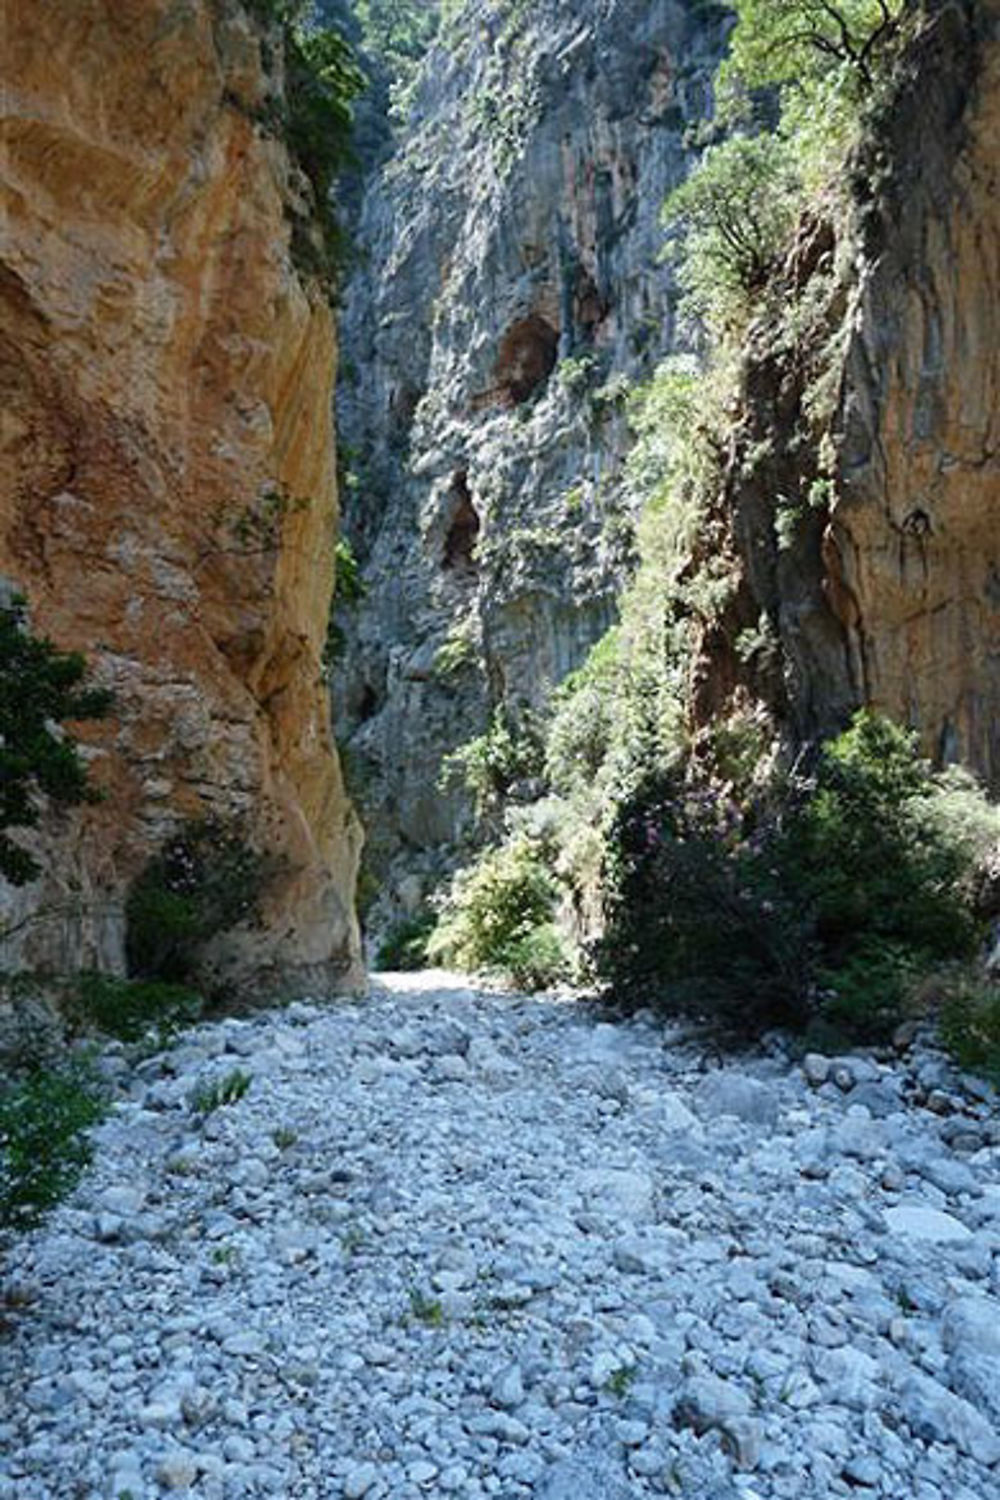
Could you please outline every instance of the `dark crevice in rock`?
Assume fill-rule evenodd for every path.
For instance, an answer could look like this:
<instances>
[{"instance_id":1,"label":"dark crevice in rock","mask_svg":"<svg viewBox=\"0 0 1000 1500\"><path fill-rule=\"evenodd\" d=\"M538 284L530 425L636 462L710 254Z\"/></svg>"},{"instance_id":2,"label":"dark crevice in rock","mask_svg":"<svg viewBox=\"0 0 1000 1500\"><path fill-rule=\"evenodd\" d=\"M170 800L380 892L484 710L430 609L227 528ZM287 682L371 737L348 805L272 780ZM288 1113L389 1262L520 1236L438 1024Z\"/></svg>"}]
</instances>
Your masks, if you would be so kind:
<instances>
[{"instance_id":1,"label":"dark crevice in rock","mask_svg":"<svg viewBox=\"0 0 1000 1500\"><path fill-rule=\"evenodd\" d=\"M451 493L453 511L445 540L443 568L459 573L472 573L476 571L475 549L481 525L480 518L473 502L465 471L457 471L453 479Z\"/></svg>"},{"instance_id":2,"label":"dark crevice in rock","mask_svg":"<svg viewBox=\"0 0 1000 1500\"><path fill-rule=\"evenodd\" d=\"M513 324L502 337L495 367L495 383L498 396L512 407L528 400L548 378L555 366L559 342L559 332L540 314L534 313Z\"/></svg>"}]
</instances>

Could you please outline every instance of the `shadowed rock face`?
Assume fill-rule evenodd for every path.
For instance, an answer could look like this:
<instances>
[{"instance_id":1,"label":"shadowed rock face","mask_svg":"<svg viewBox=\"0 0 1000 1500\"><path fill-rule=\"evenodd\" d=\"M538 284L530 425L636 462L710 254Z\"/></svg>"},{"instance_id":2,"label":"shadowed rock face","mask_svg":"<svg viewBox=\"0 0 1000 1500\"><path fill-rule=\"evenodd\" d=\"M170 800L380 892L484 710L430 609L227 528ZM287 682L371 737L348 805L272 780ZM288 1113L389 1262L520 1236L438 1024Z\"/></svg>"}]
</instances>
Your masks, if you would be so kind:
<instances>
[{"instance_id":1,"label":"shadowed rock face","mask_svg":"<svg viewBox=\"0 0 1000 1500\"><path fill-rule=\"evenodd\" d=\"M319 291L303 282L289 259L288 210L303 212L302 187L282 147L252 123L280 86L280 58L264 70L260 34L235 2L200 0L7 1L4 30L3 188L8 202L0 275L2 411L0 573L29 599L33 625L64 647L86 651L96 679L115 691L115 718L85 729L96 783L108 794L101 806L47 821L40 840L46 878L18 893L2 890L5 919L21 923L2 960L35 967L122 966L124 900L130 880L181 821L204 816L241 821L253 843L277 857L279 872L265 892L262 928L233 934L214 956L214 966L249 988L344 987L358 979L358 948L352 904L359 831L341 782L320 666L328 609L336 512L330 403L335 357L332 317Z\"/></svg>"}]
</instances>

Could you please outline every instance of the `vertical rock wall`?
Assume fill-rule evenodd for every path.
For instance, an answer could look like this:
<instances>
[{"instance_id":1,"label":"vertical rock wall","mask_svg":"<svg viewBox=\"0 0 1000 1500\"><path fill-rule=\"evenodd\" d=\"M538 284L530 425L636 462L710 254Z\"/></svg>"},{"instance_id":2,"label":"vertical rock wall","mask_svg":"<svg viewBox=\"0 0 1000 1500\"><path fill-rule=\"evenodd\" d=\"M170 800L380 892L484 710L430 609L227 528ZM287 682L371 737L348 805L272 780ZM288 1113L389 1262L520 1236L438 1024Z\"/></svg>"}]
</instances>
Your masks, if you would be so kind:
<instances>
[{"instance_id":1,"label":"vertical rock wall","mask_svg":"<svg viewBox=\"0 0 1000 1500\"><path fill-rule=\"evenodd\" d=\"M499 6L471 0L426 61L412 121L396 154L367 192L359 234L364 256L345 305L341 429L352 486L345 493L346 526L363 561L368 596L356 616L342 615L347 644L338 678L343 731L363 776L374 867L411 904L469 828L470 807L459 790L438 786L443 756L486 728L492 707L537 708L612 623L629 560L631 518L622 511L620 472L628 442L621 393L675 345L675 286L661 255L660 207L686 168L685 132L710 111L710 85L728 17L724 9L683 0L554 0Z\"/></svg>"},{"instance_id":2,"label":"vertical rock wall","mask_svg":"<svg viewBox=\"0 0 1000 1500\"><path fill-rule=\"evenodd\" d=\"M827 591L845 631L852 686L859 700L919 730L929 754L975 767L1000 790L1000 3L985 0L944 14L917 54L918 72L891 120L891 173L880 209L876 256L861 286L845 373L840 492L826 537Z\"/></svg>"},{"instance_id":3,"label":"vertical rock wall","mask_svg":"<svg viewBox=\"0 0 1000 1500\"><path fill-rule=\"evenodd\" d=\"M696 718L704 725L732 710L746 691L765 700L792 743L836 733L856 706L869 707L917 730L925 752L938 763L963 762L1000 790L1000 0L930 6L906 60L898 92L855 164L854 224L841 226L840 273L831 274L837 253L831 224L805 223L783 273L786 305L806 297L827 311L790 353L765 318L751 332L726 481L715 520L731 545L737 585L723 618L706 629L693 675ZM807 386L819 369L832 394L829 417L818 427ZM763 629L779 649L739 659L739 634ZM824 448L827 453L826 501L816 504ZM782 506L797 515L792 537L782 537Z\"/></svg>"},{"instance_id":4,"label":"vertical rock wall","mask_svg":"<svg viewBox=\"0 0 1000 1500\"><path fill-rule=\"evenodd\" d=\"M336 351L330 308L290 262L288 215L306 211L301 184L282 145L262 128L281 88L280 47L232 0L9 0L2 15L4 87L0 164L4 201L0 278L0 574L28 598L33 625L64 647L86 651L97 679L115 690L114 718L84 731L103 804L46 819L41 845L46 877L18 893L0 887L7 937L4 965L122 967L124 898L130 880L178 823L205 815L242 822L255 843L279 859L258 930L232 934L216 955L219 968L248 988L344 987L359 978L353 890L360 834L339 775L321 666L331 584L336 508L330 405Z\"/></svg>"}]
</instances>

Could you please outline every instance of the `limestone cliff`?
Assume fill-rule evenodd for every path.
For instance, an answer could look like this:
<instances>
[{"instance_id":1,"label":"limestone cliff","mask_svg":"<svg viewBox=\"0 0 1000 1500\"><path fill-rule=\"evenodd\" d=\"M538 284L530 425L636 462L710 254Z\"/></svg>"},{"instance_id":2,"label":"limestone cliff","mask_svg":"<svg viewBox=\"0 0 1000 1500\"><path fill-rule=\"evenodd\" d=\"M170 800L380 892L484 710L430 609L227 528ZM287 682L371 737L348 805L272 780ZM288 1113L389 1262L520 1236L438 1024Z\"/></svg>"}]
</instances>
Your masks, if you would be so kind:
<instances>
[{"instance_id":1,"label":"limestone cliff","mask_svg":"<svg viewBox=\"0 0 1000 1500\"><path fill-rule=\"evenodd\" d=\"M458 788L438 786L443 756L484 730L497 704L517 715L538 707L611 624L630 559L630 518L621 498L621 468L628 441L622 394L676 344L676 292L671 268L661 262L660 205L687 167L686 131L710 111L710 84L727 23L723 8L679 0L545 0L534 5L469 0L451 19L426 62L411 121L398 151L369 187L358 232L364 255L346 297L340 415L350 486L345 495L345 523L364 566L369 595L356 615L341 618L348 644L336 678L342 729L369 790L365 799L374 869L406 905L418 901L470 826L470 805Z\"/></svg>"},{"instance_id":2,"label":"limestone cliff","mask_svg":"<svg viewBox=\"0 0 1000 1500\"><path fill-rule=\"evenodd\" d=\"M745 688L766 700L794 742L838 729L853 706L864 704L918 730L926 752L939 762L961 761L1000 789L1000 3L934 6L906 61L903 83L856 167L856 210L838 275L832 225L806 224L785 269L787 304L810 298L826 307L807 344L781 348L772 324L758 326L751 338L720 515L741 580L724 618L704 633L695 679L696 714L703 723L727 711ZM781 647L741 660L733 645L754 629ZM816 372L834 396L825 419L817 425L815 393Z\"/></svg>"},{"instance_id":3,"label":"limestone cliff","mask_svg":"<svg viewBox=\"0 0 1000 1500\"><path fill-rule=\"evenodd\" d=\"M346 987L358 979L358 950L352 905L359 830L341 782L320 666L329 602L336 509L330 405L335 359L332 317L321 291L298 273L290 257L290 220L306 212L303 181L266 125L281 88L280 41L230 0L8 0L3 9L3 242L0 258L1 425L0 573L29 600L33 625L64 647L86 651L96 679L115 691L115 718L84 730L102 805L47 821L42 848L47 876L17 894L4 889L5 966L122 968L124 899L130 880L181 821L207 816L242 821L255 844L278 857L258 930L235 933L216 956L220 968L248 988Z\"/></svg>"}]
</instances>

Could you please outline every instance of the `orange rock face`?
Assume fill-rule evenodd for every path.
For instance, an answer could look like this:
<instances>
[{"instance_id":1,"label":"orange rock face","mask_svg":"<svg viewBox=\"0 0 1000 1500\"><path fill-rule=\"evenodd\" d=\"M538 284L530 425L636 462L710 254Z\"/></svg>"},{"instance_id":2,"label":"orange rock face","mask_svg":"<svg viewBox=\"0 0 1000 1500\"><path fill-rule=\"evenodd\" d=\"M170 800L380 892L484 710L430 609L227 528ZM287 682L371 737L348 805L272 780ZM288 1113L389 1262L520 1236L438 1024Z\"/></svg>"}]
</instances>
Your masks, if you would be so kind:
<instances>
[{"instance_id":1,"label":"orange rock face","mask_svg":"<svg viewBox=\"0 0 1000 1500\"><path fill-rule=\"evenodd\" d=\"M930 755L972 765L1000 789L1000 40L1000 2L983 0L975 84L948 116L928 108L931 90L941 91L955 48L942 48L899 128L911 168L886 225L885 251L860 294L845 380L846 434L841 497L835 505L825 547L831 598L847 634L855 692L867 704L917 728ZM952 156L943 117L959 147Z\"/></svg>"},{"instance_id":2,"label":"orange rock face","mask_svg":"<svg viewBox=\"0 0 1000 1500\"><path fill-rule=\"evenodd\" d=\"M336 513L331 398L335 361L333 322L322 293L299 276L290 260L288 217L299 187L284 148L258 125L278 84L263 65L260 33L232 0L7 0L3 11L0 296L0 574L28 597L33 626L64 647L86 651L96 679L115 690L115 718L83 729L104 803L47 819L41 838L46 877L19 893L0 886L8 929L4 965L121 968L128 883L181 821L204 816L244 820L254 842L280 859L265 895L261 928L230 934L215 957L221 969L246 987L289 992L350 987L360 979L353 891L360 835L338 768L321 665L332 579Z\"/></svg>"}]
</instances>

